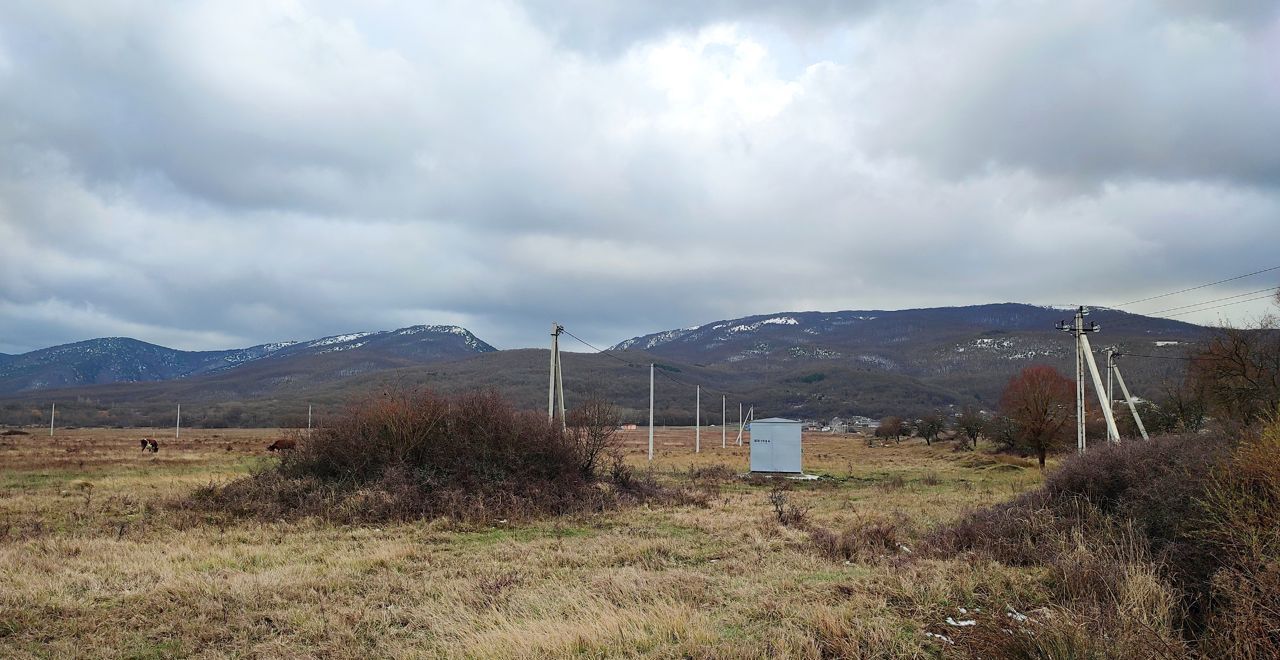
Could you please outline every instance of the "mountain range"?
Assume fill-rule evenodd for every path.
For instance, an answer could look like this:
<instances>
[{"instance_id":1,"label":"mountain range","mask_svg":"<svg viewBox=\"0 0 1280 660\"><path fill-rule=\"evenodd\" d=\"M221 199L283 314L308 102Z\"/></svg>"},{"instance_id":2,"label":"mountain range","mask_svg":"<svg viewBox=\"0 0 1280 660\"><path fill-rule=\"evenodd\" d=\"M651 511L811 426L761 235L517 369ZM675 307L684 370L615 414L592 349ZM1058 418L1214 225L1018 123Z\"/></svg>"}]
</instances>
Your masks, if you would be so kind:
<instances>
[{"instance_id":1,"label":"mountain range","mask_svg":"<svg viewBox=\"0 0 1280 660\"><path fill-rule=\"evenodd\" d=\"M1074 369L1074 343L1053 324L1071 318L1073 310L1008 303L987 305L890 311L786 312L724 320L630 338L601 353L567 353L564 358L565 390L571 403L595 395L616 402L633 421L647 417L649 363L658 364L657 416L667 423L693 422L693 385L703 386L704 419L718 420L718 398L755 405L762 414L815 419L838 415L881 415L969 405L992 409L1009 377L1032 363L1049 363L1068 373ZM182 401L184 419L207 426L291 424L309 403L334 411L353 396L401 386L423 386L445 391L493 387L522 407L538 409L545 405L547 349L496 350L460 326L417 326L392 331L353 334L223 351L185 352L123 338L91 340L0 358L0 423L34 423L47 418L46 402L58 401L60 418L86 424L172 424L172 403ZM1103 327L1092 339L1096 347L1114 346L1139 356L1181 357L1210 330L1191 324L1097 307L1089 318ZM1182 360L1123 358L1124 376L1137 395L1154 396L1163 385L1181 378Z\"/></svg>"},{"instance_id":2,"label":"mountain range","mask_svg":"<svg viewBox=\"0 0 1280 660\"><path fill-rule=\"evenodd\" d=\"M0 395L98 384L156 382L241 370L268 365L278 370L282 365L302 366L323 356L322 361L341 365L340 375L353 375L366 371L452 359L497 350L460 326L420 325L391 331L363 332L326 337L305 342L289 341L221 351L182 351L123 337L102 338L51 347L23 354L0 356Z\"/></svg>"}]
</instances>

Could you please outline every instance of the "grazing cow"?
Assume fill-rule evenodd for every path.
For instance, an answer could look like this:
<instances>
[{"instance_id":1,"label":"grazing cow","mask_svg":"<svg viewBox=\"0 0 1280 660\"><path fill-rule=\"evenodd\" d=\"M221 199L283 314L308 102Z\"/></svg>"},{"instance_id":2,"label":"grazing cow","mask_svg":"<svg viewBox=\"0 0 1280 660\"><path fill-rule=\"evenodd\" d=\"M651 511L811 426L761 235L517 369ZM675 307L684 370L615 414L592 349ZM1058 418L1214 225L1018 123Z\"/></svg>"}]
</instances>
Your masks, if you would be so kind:
<instances>
[{"instance_id":1,"label":"grazing cow","mask_svg":"<svg viewBox=\"0 0 1280 660\"><path fill-rule=\"evenodd\" d=\"M148 439L140 439L140 445L141 451L147 451L149 447Z\"/></svg>"},{"instance_id":2,"label":"grazing cow","mask_svg":"<svg viewBox=\"0 0 1280 660\"><path fill-rule=\"evenodd\" d=\"M157 453L159 448L158 442L154 439L148 439L148 449L153 453Z\"/></svg>"},{"instance_id":3,"label":"grazing cow","mask_svg":"<svg viewBox=\"0 0 1280 660\"><path fill-rule=\"evenodd\" d=\"M296 442L293 438L282 438L275 441L267 447L267 451L276 451L291 450L295 448Z\"/></svg>"}]
</instances>

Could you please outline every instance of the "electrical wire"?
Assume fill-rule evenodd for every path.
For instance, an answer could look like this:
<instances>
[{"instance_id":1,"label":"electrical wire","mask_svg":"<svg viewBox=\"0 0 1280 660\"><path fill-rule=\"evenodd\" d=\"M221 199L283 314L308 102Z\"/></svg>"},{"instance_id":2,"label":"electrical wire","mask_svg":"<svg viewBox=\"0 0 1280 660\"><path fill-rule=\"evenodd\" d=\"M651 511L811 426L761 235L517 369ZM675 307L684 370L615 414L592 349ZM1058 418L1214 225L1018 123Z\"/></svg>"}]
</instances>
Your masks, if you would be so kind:
<instances>
[{"instance_id":1,"label":"electrical wire","mask_svg":"<svg viewBox=\"0 0 1280 660\"><path fill-rule=\"evenodd\" d=\"M1205 359L1212 359L1210 356L1200 357L1166 356L1149 355L1124 352L1116 352L1113 357L1135 357L1153 359L1176 360L1190 362Z\"/></svg>"},{"instance_id":2,"label":"electrical wire","mask_svg":"<svg viewBox=\"0 0 1280 660\"><path fill-rule=\"evenodd\" d=\"M668 374L663 369L655 368L655 373L672 382L688 387L700 387L705 391L712 394L719 393L725 396L731 396L738 397L742 395L731 392L689 383ZM644 365L637 364L610 353L605 349L601 349L578 337L567 330L562 329L563 333L601 354L605 355L621 362L631 367L642 368Z\"/></svg>"},{"instance_id":3,"label":"electrical wire","mask_svg":"<svg viewBox=\"0 0 1280 660\"><path fill-rule=\"evenodd\" d=\"M1162 314L1164 315L1157 318L1171 318L1208 311L1245 303L1254 302L1271 298L1276 292L1280 291L1280 287L1271 287L1251 292L1202 301L1196 303L1174 307L1154 312L1139 314L1122 310L1118 310L1135 316L1152 317ZM1141 319L1134 318L1132 319L1122 319L1108 325L1109 328L1123 327L1138 323ZM1265 295L1208 307L1201 306L1264 292L1270 292ZM1173 314L1167 314L1167 312L1181 310L1188 310Z\"/></svg>"},{"instance_id":4,"label":"electrical wire","mask_svg":"<svg viewBox=\"0 0 1280 660\"><path fill-rule=\"evenodd\" d=\"M1225 279L1172 292L1144 298L1120 304L1114 307L1123 307L1149 301L1189 292L1245 278L1264 273L1280 270L1280 265L1275 266Z\"/></svg>"}]
</instances>

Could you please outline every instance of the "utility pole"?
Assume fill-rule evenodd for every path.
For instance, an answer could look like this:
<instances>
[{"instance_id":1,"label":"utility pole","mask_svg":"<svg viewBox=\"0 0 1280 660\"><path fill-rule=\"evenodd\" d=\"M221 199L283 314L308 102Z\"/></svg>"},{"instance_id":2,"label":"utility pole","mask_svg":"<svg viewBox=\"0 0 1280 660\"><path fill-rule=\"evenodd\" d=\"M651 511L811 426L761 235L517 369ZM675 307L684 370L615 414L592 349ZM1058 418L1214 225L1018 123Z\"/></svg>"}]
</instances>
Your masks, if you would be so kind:
<instances>
[{"instance_id":1,"label":"utility pole","mask_svg":"<svg viewBox=\"0 0 1280 660\"><path fill-rule=\"evenodd\" d=\"M700 385L698 385L696 391L696 396L695 435L695 453L700 453Z\"/></svg>"},{"instance_id":2,"label":"utility pole","mask_svg":"<svg viewBox=\"0 0 1280 660\"><path fill-rule=\"evenodd\" d=\"M1069 325L1065 322L1059 322L1055 327L1059 330L1072 334L1076 340L1076 407L1077 429L1077 451L1083 453L1087 447L1085 409L1085 390L1084 373L1087 366L1099 399L1107 425L1108 441L1118 442L1119 436L1109 403L1102 400L1105 395L1103 385L1101 381L1088 339L1086 334L1101 331L1100 327L1091 321L1086 328L1084 318L1090 311L1081 305L1076 312L1073 325Z\"/></svg>"},{"instance_id":3,"label":"utility pole","mask_svg":"<svg viewBox=\"0 0 1280 660\"><path fill-rule=\"evenodd\" d=\"M1124 381L1117 364L1112 362L1112 370L1124 396L1127 404L1135 421L1137 427L1141 435L1144 440L1149 440L1149 436L1136 408L1136 404L1127 387Z\"/></svg>"},{"instance_id":4,"label":"utility pole","mask_svg":"<svg viewBox=\"0 0 1280 660\"><path fill-rule=\"evenodd\" d=\"M654 455L654 363L651 363L650 376L650 403L649 418L648 441L648 461L652 462Z\"/></svg>"},{"instance_id":5,"label":"utility pole","mask_svg":"<svg viewBox=\"0 0 1280 660\"><path fill-rule=\"evenodd\" d=\"M54 433L54 426L56 415L56 402L51 405L50 431L50 437L53 437Z\"/></svg>"},{"instance_id":6,"label":"utility pole","mask_svg":"<svg viewBox=\"0 0 1280 660\"><path fill-rule=\"evenodd\" d=\"M180 402L177 406L177 411L175 425L175 439L179 438L180 432L181 410Z\"/></svg>"},{"instance_id":7,"label":"utility pole","mask_svg":"<svg viewBox=\"0 0 1280 660\"><path fill-rule=\"evenodd\" d=\"M307 436L310 437L312 428L312 406L310 403L308 406L307 429Z\"/></svg>"},{"instance_id":8,"label":"utility pole","mask_svg":"<svg viewBox=\"0 0 1280 660\"><path fill-rule=\"evenodd\" d=\"M559 345L559 336L564 331L564 327L557 323L553 322L551 335L552 339L551 348L548 401L548 420L553 422L557 409L556 402L558 397L559 403L558 410L562 423L562 429L566 426L565 408L561 360Z\"/></svg>"},{"instance_id":9,"label":"utility pole","mask_svg":"<svg viewBox=\"0 0 1280 660\"><path fill-rule=\"evenodd\" d=\"M726 416L727 397L722 394L722 422L721 426L722 432L722 449L727 448L727 414Z\"/></svg>"},{"instance_id":10,"label":"utility pole","mask_svg":"<svg viewBox=\"0 0 1280 660\"><path fill-rule=\"evenodd\" d=\"M1069 326L1064 322L1059 322L1055 327L1059 330L1072 334L1076 341L1076 352L1075 369L1077 436L1077 451L1082 454L1085 450L1087 442L1085 429L1084 406L1084 396L1082 344L1079 340L1085 330L1082 317L1089 312L1081 305L1076 312L1073 324Z\"/></svg>"}]
</instances>

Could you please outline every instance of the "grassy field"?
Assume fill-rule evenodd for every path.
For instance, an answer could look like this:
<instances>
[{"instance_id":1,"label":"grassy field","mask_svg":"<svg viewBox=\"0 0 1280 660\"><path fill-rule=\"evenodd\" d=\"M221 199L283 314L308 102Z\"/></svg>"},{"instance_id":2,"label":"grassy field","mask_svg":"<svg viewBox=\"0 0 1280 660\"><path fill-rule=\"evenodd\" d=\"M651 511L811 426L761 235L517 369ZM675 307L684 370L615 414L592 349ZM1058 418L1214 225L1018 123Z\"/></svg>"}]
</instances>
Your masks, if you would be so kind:
<instances>
[{"instance_id":1,"label":"grassy field","mask_svg":"<svg viewBox=\"0 0 1280 660\"><path fill-rule=\"evenodd\" d=\"M772 483L734 477L748 468L746 447L720 448L719 430L703 431L703 452L694 454L692 428L660 431L653 470L658 481L706 491L708 506L639 507L578 517L469 527L442 520L355 527L323 523L243 520L184 511L171 505L201 485L233 479L273 460L264 450L275 430L192 430L175 442L171 430L74 430L49 436L0 436L0 657L170 657L174 656L359 657L948 657L950 635L969 612L1032 608L1047 601L1044 575L970 557L922 559L911 549L931 526L957 519L966 509L1003 501L1040 483L1040 472L1029 463L914 441L870 448L861 436L805 435L805 469L824 479L790 484L788 503L806 511L807 527L780 525L769 501ZM868 529L871 523L892 530L895 548L842 559L820 549L809 529ZM646 431L625 432L630 461L645 467ZM158 454L140 452L137 440L151 434L162 443Z\"/></svg>"}]
</instances>

